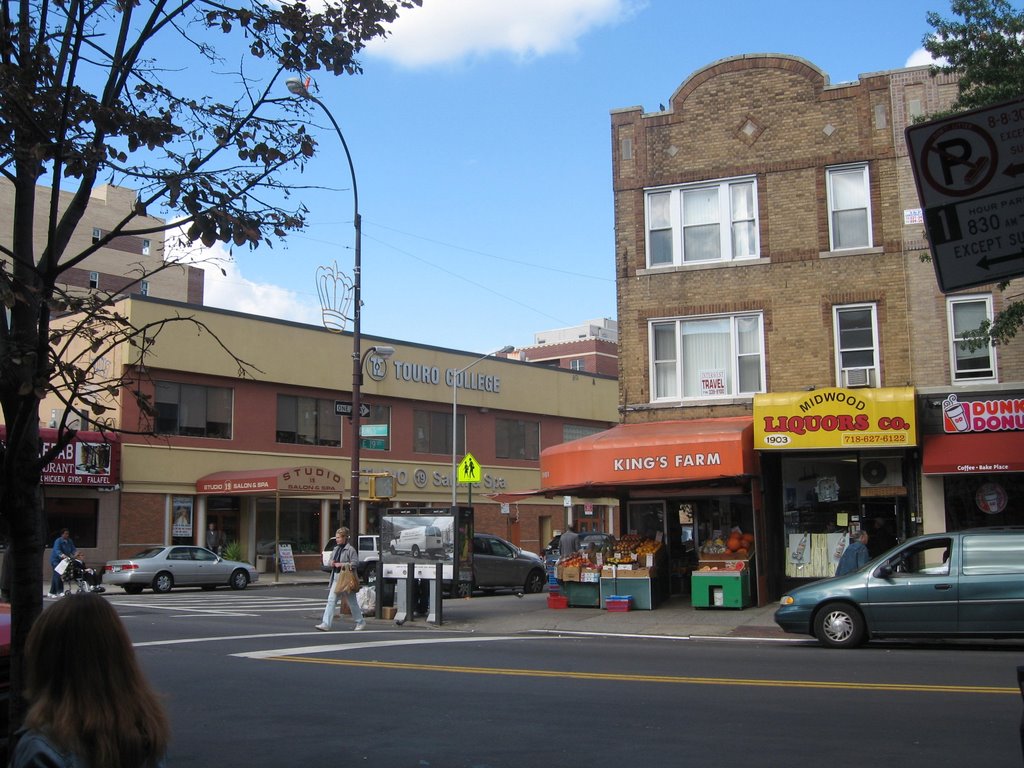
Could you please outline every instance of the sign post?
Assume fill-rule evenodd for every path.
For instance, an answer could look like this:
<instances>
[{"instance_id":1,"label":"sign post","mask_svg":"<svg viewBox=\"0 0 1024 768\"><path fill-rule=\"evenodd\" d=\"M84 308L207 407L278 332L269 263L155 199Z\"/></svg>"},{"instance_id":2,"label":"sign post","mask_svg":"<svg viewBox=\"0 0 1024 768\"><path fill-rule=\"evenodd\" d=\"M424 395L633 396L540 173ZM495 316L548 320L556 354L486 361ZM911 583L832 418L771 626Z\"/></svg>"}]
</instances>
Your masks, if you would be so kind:
<instances>
[{"instance_id":1,"label":"sign post","mask_svg":"<svg viewBox=\"0 0 1024 768\"><path fill-rule=\"evenodd\" d=\"M940 290L945 293L968 287L1007 280L1024 274L1024 99L907 127L906 138L912 167L924 215L933 261Z\"/></svg>"}]
</instances>

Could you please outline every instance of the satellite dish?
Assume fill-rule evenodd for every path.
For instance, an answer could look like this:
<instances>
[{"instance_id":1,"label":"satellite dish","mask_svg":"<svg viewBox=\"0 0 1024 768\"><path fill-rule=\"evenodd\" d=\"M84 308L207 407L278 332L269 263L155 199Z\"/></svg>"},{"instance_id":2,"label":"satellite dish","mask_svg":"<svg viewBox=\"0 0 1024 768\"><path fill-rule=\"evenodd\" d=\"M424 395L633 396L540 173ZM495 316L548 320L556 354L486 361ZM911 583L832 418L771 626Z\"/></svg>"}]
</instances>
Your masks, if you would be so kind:
<instances>
[{"instance_id":1,"label":"satellite dish","mask_svg":"<svg viewBox=\"0 0 1024 768\"><path fill-rule=\"evenodd\" d=\"M867 483L871 485L877 485L882 483L887 477L887 467L882 461L876 460L871 460L864 464L862 470L862 479Z\"/></svg>"}]
</instances>

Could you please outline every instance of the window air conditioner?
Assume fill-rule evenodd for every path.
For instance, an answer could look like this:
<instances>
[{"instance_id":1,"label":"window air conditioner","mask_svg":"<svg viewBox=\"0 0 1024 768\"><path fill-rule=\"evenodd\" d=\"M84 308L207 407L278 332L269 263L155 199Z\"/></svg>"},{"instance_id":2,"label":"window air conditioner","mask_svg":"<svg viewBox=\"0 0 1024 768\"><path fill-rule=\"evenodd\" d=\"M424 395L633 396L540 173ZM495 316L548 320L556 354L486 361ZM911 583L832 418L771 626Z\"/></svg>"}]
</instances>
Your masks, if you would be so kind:
<instances>
[{"instance_id":1,"label":"window air conditioner","mask_svg":"<svg viewBox=\"0 0 1024 768\"><path fill-rule=\"evenodd\" d=\"M863 367L861 368L847 368L842 370L842 383L844 387L852 388L863 387L869 387L873 385L873 368Z\"/></svg>"}]
</instances>

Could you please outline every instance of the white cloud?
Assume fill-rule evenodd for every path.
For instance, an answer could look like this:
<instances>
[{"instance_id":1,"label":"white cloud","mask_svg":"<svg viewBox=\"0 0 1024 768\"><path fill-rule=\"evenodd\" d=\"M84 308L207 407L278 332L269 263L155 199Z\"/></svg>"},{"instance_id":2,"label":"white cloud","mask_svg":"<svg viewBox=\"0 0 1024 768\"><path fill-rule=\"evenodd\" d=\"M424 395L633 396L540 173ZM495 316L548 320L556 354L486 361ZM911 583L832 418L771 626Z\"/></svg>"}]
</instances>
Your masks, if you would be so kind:
<instances>
[{"instance_id":1,"label":"white cloud","mask_svg":"<svg viewBox=\"0 0 1024 768\"><path fill-rule=\"evenodd\" d=\"M596 27L619 22L642 6L642 0L426 0L422 7L403 11L386 39L375 42L366 49L369 53L409 68L455 62L470 57L481 57L493 54L508 54L521 59L574 50L577 39Z\"/></svg>"},{"instance_id":2,"label":"white cloud","mask_svg":"<svg viewBox=\"0 0 1024 768\"><path fill-rule=\"evenodd\" d=\"M943 66L948 63L943 59L935 60L929 52L923 48L919 48L912 53L908 58L904 66L907 67L912 67L926 65L933 65Z\"/></svg>"},{"instance_id":3,"label":"white cloud","mask_svg":"<svg viewBox=\"0 0 1024 768\"><path fill-rule=\"evenodd\" d=\"M175 259L202 268L205 272L203 305L266 317L319 325L321 321L319 305L311 306L310 298L277 285L252 281L244 277L238 264L222 242L206 249L199 242L188 248L176 244L176 232L169 230L166 237L166 251L169 259Z\"/></svg>"}]
</instances>

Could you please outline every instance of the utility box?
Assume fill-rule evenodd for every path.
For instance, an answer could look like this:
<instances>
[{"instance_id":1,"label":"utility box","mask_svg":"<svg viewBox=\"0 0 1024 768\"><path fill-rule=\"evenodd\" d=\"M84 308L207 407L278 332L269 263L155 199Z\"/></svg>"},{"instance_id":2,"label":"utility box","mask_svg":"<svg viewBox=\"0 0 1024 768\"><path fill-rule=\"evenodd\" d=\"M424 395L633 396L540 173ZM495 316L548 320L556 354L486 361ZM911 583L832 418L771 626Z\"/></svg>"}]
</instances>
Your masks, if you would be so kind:
<instances>
[{"instance_id":1,"label":"utility box","mask_svg":"<svg viewBox=\"0 0 1024 768\"><path fill-rule=\"evenodd\" d=\"M719 571L696 571L691 574L691 596L692 606L696 608L747 608L750 604L749 570L745 569L739 572Z\"/></svg>"}]
</instances>

